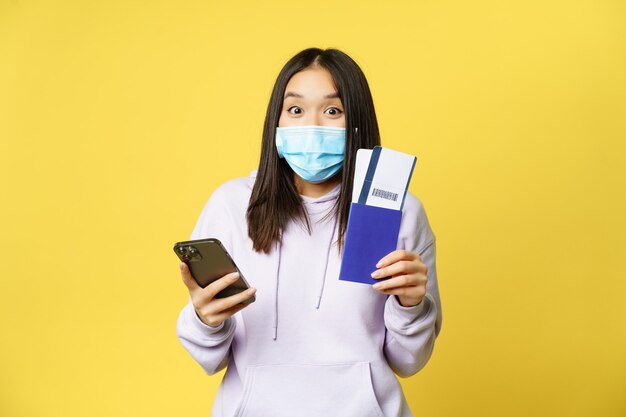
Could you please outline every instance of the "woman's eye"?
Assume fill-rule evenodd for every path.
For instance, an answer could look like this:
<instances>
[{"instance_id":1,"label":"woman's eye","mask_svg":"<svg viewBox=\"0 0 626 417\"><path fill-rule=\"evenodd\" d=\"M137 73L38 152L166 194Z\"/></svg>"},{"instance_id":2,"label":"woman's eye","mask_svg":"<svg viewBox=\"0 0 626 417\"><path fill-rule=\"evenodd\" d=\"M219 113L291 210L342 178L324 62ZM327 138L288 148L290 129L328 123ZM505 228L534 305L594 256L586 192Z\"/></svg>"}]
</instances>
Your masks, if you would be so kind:
<instances>
[{"instance_id":1,"label":"woman's eye","mask_svg":"<svg viewBox=\"0 0 626 417\"><path fill-rule=\"evenodd\" d=\"M332 116L336 116L341 114L342 112L342 110L338 108L334 107L332 107L328 109L327 108L326 113Z\"/></svg>"},{"instance_id":2,"label":"woman's eye","mask_svg":"<svg viewBox=\"0 0 626 417\"><path fill-rule=\"evenodd\" d=\"M292 114L300 114L302 113L302 109L300 107L296 106L291 106L287 111Z\"/></svg>"}]
</instances>

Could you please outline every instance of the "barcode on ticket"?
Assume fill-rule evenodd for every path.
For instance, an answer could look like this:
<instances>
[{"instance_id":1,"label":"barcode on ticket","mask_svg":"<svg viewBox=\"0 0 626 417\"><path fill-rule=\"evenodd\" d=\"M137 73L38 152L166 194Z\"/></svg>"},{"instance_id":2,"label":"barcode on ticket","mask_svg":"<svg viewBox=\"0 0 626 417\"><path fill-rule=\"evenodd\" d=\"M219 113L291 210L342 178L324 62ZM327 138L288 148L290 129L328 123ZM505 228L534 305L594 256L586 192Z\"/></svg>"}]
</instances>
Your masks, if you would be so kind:
<instances>
[{"instance_id":1,"label":"barcode on ticket","mask_svg":"<svg viewBox=\"0 0 626 417\"><path fill-rule=\"evenodd\" d=\"M372 196L381 198L393 201L397 201L398 197L398 194L396 193L375 188L373 188Z\"/></svg>"}]
</instances>

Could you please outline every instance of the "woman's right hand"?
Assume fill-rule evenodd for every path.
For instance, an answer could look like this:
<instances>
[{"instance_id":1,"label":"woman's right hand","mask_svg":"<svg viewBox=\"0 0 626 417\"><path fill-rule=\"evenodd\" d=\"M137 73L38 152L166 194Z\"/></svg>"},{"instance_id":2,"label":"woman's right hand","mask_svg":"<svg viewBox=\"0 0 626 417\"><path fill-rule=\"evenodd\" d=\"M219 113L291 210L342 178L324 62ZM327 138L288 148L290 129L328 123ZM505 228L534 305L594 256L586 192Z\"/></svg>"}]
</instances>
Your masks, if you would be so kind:
<instances>
[{"instance_id":1,"label":"woman's right hand","mask_svg":"<svg viewBox=\"0 0 626 417\"><path fill-rule=\"evenodd\" d=\"M240 304L256 293L256 288L251 288L237 294L224 298L215 298L216 294L235 282L239 279L239 274L235 272L226 275L203 288L199 286L192 276L188 267L184 262L180 262L180 267L182 279L189 291L195 311L202 322L212 327L217 327L227 319L248 305L249 304Z\"/></svg>"}]
</instances>

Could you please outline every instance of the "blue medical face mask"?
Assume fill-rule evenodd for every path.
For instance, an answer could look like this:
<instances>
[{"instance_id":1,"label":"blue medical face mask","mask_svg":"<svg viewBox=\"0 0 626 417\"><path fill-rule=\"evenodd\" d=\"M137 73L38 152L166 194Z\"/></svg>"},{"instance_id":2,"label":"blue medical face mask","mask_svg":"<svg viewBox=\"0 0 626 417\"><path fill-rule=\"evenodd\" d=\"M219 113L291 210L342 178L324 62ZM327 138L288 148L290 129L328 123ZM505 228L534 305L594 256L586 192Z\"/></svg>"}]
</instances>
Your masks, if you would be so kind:
<instances>
[{"instance_id":1,"label":"blue medical face mask","mask_svg":"<svg viewBox=\"0 0 626 417\"><path fill-rule=\"evenodd\" d=\"M277 127L275 136L277 149L279 157L284 158L293 170L304 180L311 183L320 183L332 177L342 168L344 156L346 136L345 128L318 126L296 126L292 127Z\"/></svg>"}]
</instances>

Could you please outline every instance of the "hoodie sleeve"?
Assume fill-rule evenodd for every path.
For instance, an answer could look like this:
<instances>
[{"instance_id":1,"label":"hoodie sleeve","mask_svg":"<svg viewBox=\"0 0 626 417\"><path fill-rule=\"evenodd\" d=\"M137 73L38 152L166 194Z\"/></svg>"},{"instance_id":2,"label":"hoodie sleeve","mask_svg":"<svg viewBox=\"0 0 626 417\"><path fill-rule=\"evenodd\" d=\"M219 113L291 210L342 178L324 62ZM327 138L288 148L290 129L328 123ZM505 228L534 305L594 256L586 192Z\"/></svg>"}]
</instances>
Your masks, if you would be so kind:
<instances>
[{"instance_id":1,"label":"hoodie sleeve","mask_svg":"<svg viewBox=\"0 0 626 417\"><path fill-rule=\"evenodd\" d=\"M212 375L225 368L228 362L228 354L233 337L236 323L233 317L229 318L217 327L211 327L202 322L197 315L190 299L179 315L177 323L177 335L181 343L193 358L200 364L207 374Z\"/></svg>"},{"instance_id":2,"label":"hoodie sleeve","mask_svg":"<svg viewBox=\"0 0 626 417\"><path fill-rule=\"evenodd\" d=\"M200 364L207 374L211 375L221 370L227 365L230 347L233 339L236 323L234 317L230 317L218 327L211 327L202 322L198 317L190 298L188 303L184 306L178 317L176 330L180 342L193 358ZM228 211L222 186L215 191L206 204L199 218L189 240L201 239L210 237L219 239L228 251L232 252L232 235L231 218Z\"/></svg>"},{"instance_id":3,"label":"hoodie sleeve","mask_svg":"<svg viewBox=\"0 0 626 417\"><path fill-rule=\"evenodd\" d=\"M388 362L396 374L402 377L407 377L416 373L425 366L433 351L435 340L440 331L442 320L441 303L438 289L435 256L435 237L431 229L425 212L419 200L408 194L402 220L398 248L408 250L417 253L428 268L427 277L427 289L425 297L417 306L405 307L400 304L396 296L389 296L385 304L384 317L386 332L384 350Z\"/></svg>"}]
</instances>

